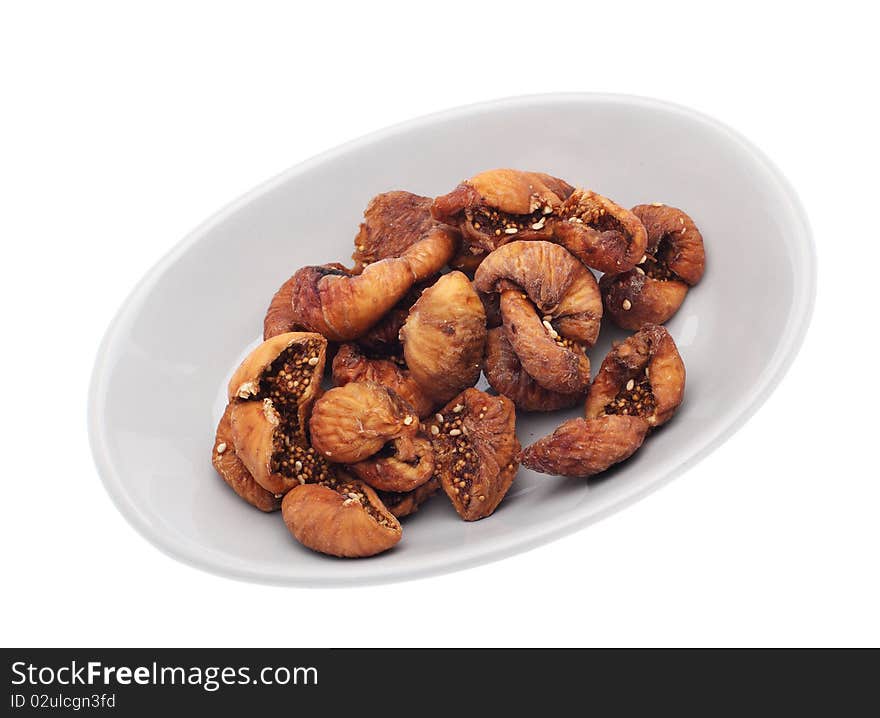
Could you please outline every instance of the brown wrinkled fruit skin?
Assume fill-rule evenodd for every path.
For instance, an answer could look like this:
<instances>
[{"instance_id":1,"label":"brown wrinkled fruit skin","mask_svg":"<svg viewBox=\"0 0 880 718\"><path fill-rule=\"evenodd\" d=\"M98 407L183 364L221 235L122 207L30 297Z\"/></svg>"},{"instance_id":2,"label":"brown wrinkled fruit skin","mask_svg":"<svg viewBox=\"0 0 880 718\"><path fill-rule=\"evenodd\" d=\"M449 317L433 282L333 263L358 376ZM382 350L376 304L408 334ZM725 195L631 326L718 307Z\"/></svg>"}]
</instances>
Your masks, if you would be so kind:
<instances>
[{"instance_id":1,"label":"brown wrinkled fruit skin","mask_svg":"<svg viewBox=\"0 0 880 718\"><path fill-rule=\"evenodd\" d=\"M303 330L303 328L296 323L292 303L294 282L295 278L291 277L281 285L272 299L264 319L263 340L269 339L280 334Z\"/></svg>"},{"instance_id":2,"label":"brown wrinkled fruit skin","mask_svg":"<svg viewBox=\"0 0 880 718\"><path fill-rule=\"evenodd\" d=\"M402 345L399 338L399 333L405 322L413 305L418 299L425 288L425 285L416 285L367 332L356 340L357 345L371 357L397 359L402 358Z\"/></svg>"},{"instance_id":3,"label":"brown wrinkled fruit skin","mask_svg":"<svg viewBox=\"0 0 880 718\"><path fill-rule=\"evenodd\" d=\"M468 279L463 273L455 271L443 276L432 286L426 289L412 308L400 334L404 349L404 356L409 373L425 393L437 404L447 401L465 388L474 385L479 378L486 336L486 317L482 302Z\"/></svg>"},{"instance_id":4,"label":"brown wrinkled fruit skin","mask_svg":"<svg viewBox=\"0 0 880 718\"><path fill-rule=\"evenodd\" d=\"M377 261L392 257L400 257L406 253L412 263L418 282L436 274L449 262L458 247L460 235L457 229L438 222L431 214L432 199L403 191L393 191L377 195L371 200L364 213L364 221L355 240L355 251L352 257L355 262L354 272L359 275L365 267Z\"/></svg>"},{"instance_id":5,"label":"brown wrinkled fruit skin","mask_svg":"<svg viewBox=\"0 0 880 718\"><path fill-rule=\"evenodd\" d=\"M515 407L508 398L490 395L471 387L452 400L438 413L443 421L436 417L428 426L435 457L435 471L445 492L460 516L467 521L478 520L491 514L506 494L518 470L520 447L515 431Z\"/></svg>"},{"instance_id":6,"label":"brown wrinkled fruit skin","mask_svg":"<svg viewBox=\"0 0 880 718\"><path fill-rule=\"evenodd\" d=\"M280 433L286 423L293 422L299 427L293 442L305 452L309 447L305 427L313 404L320 391L320 383L324 368L327 341L317 333L293 332L275 336L264 342L250 353L234 373L229 383L228 394L230 401L230 425L236 454L257 483L272 494L282 494L301 482L295 475L285 474L273 461L283 442ZM272 364L283 356L286 351L303 360L296 368L298 387L288 389L285 383L272 378ZM319 480L327 468L319 462L314 462L304 456L305 470L300 472L304 480ZM279 407L294 396L294 407L285 408L286 416L279 414Z\"/></svg>"},{"instance_id":7,"label":"brown wrinkled fruit skin","mask_svg":"<svg viewBox=\"0 0 880 718\"><path fill-rule=\"evenodd\" d=\"M432 210L433 215L440 221L459 227L465 247L489 252L514 239L549 239L552 235L552 225L558 211L574 188L563 180L543 173L529 172L511 169L497 169L481 173L461 183L451 193L435 198ZM516 224L516 233L509 233L489 222L482 221L486 214L494 211L500 214L505 224Z\"/></svg>"},{"instance_id":8,"label":"brown wrinkled fruit skin","mask_svg":"<svg viewBox=\"0 0 880 718\"><path fill-rule=\"evenodd\" d=\"M412 441L418 432L419 422L415 409L387 388L373 382L354 382L329 390L315 402L309 423L311 442L315 450L332 462L351 464L362 461L377 453L390 441Z\"/></svg>"},{"instance_id":9,"label":"brown wrinkled fruit skin","mask_svg":"<svg viewBox=\"0 0 880 718\"><path fill-rule=\"evenodd\" d=\"M405 492L395 492L377 491L377 495L389 511L397 518L402 518L416 513L422 504L437 492L440 488L440 481L434 476L430 480L411 491Z\"/></svg>"},{"instance_id":10,"label":"brown wrinkled fruit skin","mask_svg":"<svg viewBox=\"0 0 880 718\"><path fill-rule=\"evenodd\" d=\"M383 519L385 526L370 514L362 502L352 500L335 488L323 485L309 484L296 487L286 494L282 503L282 517L289 530L300 543L315 551L339 557L357 558L375 555L391 548L401 539L402 532L399 522L382 504L373 490L360 481L350 481L340 487L354 487Z\"/></svg>"},{"instance_id":11,"label":"brown wrinkled fruit skin","mask_svg":"<svg viewBox=\"0 0 880 718\"><path fill-rule=\"evenodd\" d=\"M618 326L631 330L637 330L647 324L663 324L678 311L689 289L701 279L706 264L702 236L690 217L679 209L662 205L638 205L632 211L646 227L648 243L644 258L634 269L619 275L603 275L600 285L605 311Z\"/></svg>"},{"instance_id":12,"label":"brown wrinkled fruit skin","mask_svg":"<svg viewBox=\"0 0 880 718\"><path fill-rule=\"evenodd\" d=\"M642 409L626 408L627 414L643 417L651 427L660 426L671 418L683 400L685 385L685 367L672 337L663 326L650 324L614 347L604 359L591 387L586 401L585 412L588 419L595 418L608 414L620 414L623 410L615 409L612 404L622 395L628 382L632 380L635 388L644 387L643 394L647 394Z\"/></svg>"},{"instance_id":13,"label":"brown wrinkled fruit skin","mask_svg":"<svg viewBox=\"0 0 880 718\"><path fill-rule=\"evenodd\" d=\"M495 328L488 332L484 365L484 372L489 383L494 390L512 400L518 409L526 411L536 411L547 412L572 407L584 399L584 392L566 394L552 391L543 387L524 370L518 357L507 340L503 329Z\"/></svg>"},{"instance_id":14,"label":"brown wrinkled fruit skin","mask_svg":"<svg viewBox=\"0 0 880 718\"><path fill-rule=\"evenodd\" d=\"M297 271L293 279L292 304L296 323L321 334L331 341L350 341L365 334L408 293L416 280L408 260L402 257L384 259L370 265L359 275L354 275L330 265L305 267Z\"/></svg>"},{"instance_id":15,"label":"brown wrinkled fruit skin","mask_svg":"<svg viewBox=\"0 0 880 718\"><path fill-rule=\"evenodd\" d=\"M396 442L389 456L379 454L350 465L349 469L359 478L375 489L387 492L409 492L430 480L434 474L434 456L431 444L426 438L418 437L408 442Z\"/></svg>"},{"instance_id":16,"label":"brown wrinkled fruit skin","mask_svg":"<svg viewBox=\"0 0 880 718\"><path fill-rule=\"evenodd\" d=\"M355 344L342 344L339 349L332 363L332 375L334 383L340 387L352 382L375 382L388 388L412 406L418 416L422 418L432 413L437 405L433 399L427 395L404 367L390 359L378 359L368 358Z\"/></svg>"},{"instance_id":17,"label":"brown wrinkled fruit skin","mask_svg":"<svg viewBox=\"0 0 880 718\"><path fill-rule=\"evenodd\" d=\"M488 254L488 252L479 248L462 246L458 253L450 260L449 264L450 268L464 272L468 277L473 277L475 271Z\"/></svg>"},{"instance_id":18,"label":"brown wrinkled fruit skin","mask_svg":"<svg viewBox=\"0 0 880 718\"><path fill-rule=\"evenodd\" d=\"M646 204L633 207L632 212L641 221L647 232L647 246L646 253L658 260L662 258L657 255L663 254L662 260L676 277L690 286L696 285L702 278L705 268L705 251L702 235L689 215L680 209L671 206Z\"/></svg>"},{"instance_id":19,"label":"brown wrinkled fruit skin","mask_svg":"<svg viewBox=\"0 0 880 718\"><path fill-rule=\"evenodd\" d=\"M523 465L541 473L570 477L588 477L602 472L611 466L628 458L641 446L649 428L648 422L639 417L611 415L592 419L577 418L565 422L550 435L541 439L523 451L521 459Z\"/></svg>"},{"instance_id":20,"label":"brown wrinkled fruit skin","mask_svg":"<svg viewBox=\"0 0 880 718\"><path fill-rule=\"evenodd\" d=\"M496 293L500 295L500 312L505 338L516 355L523 371L543 388L559 395L584 395L590 379L590 362L584 351L595 343L600 329L602 309L598 286L592 273L563 247L546 241L516 241L507 244L490 254L477 270L473 284L480 293ZM507 383L496 365L492 369L497 384ZM523 393L516 396L526 402L526 406L537 408ZM511 385L513 390L528 388L518 382ZM545 397L550 407L556 402Z\"/></svg>"},{"instance_id":21,"label":"brown wrinkled fruit skin","mask_svg":"<svg viewBox=\"0 0 880 718\"><path fill-rule=\"evenodd\" d=\"M560 335L591 347L598 337L602 314L602 304L597 283L592 273L563 248L550 242L517 242L506 244L491 254L480 266L475 274L474 285L479 292L490 293L514 288L510 284L520 288L536 306L541 315L551 315Z\"/></svg>"},{"instance_id":22,"label":"brown wrinkled fruit skin","mask_svg":"<svg viewBox=\"0 0 880 718\"><path fill-rule=\"evenodd\" d=\"M584 393L590 382L590 363L581 345L563 346L553 339L544 326L532 303L517 290L502 292L501 297L501 312L505 337L518 358L523 369L539 384L545 388L560 393Z\"/></svg>"},{"instance_id":23,"label":"brown wrinkled fruit skin","mask_svg":"<svg viewBox=\"0 0 880 718\"><path fill-rule=\"evenodd\" d=\"M606 314L621 328L635 331L648 324L663 324L675 314L683 302L689 287L683 282L672 280L658 281L647 276L636 268L627 272L616 275L605 274L600 281L600 289Z\"/></svg>"},{"instance_id":24,"label":"brown wrinkled fruit skin","mask_svg":"<svg viewBox=\"0 0 880 718\"><path fill-rule=\"evenodd\" d=\"M571 194L560 211L561 217L553 226L554 239L576 256L581 262L602 272L615 273L626 271L635 266L646 250L647 236L644 226L636 215L607 198L589 190L577 189Z\"/></svg>"},{"instance_id":25,"label":"brown wrinkled fruit skin","mask_svg":"<svg viewBox=\"0 0 880 718\"><path fill-rule=\"evenodd\" d=\"M232 404L226 406L226 409L218 425L212 455L212 463L216 471L237 495L256 508L265 512L272 512L280 509L281 500L258 484L237 455L234 443L231 422L231 412ZM222 446L224 451L219 451Z\"/></svg>"}]
</instances>

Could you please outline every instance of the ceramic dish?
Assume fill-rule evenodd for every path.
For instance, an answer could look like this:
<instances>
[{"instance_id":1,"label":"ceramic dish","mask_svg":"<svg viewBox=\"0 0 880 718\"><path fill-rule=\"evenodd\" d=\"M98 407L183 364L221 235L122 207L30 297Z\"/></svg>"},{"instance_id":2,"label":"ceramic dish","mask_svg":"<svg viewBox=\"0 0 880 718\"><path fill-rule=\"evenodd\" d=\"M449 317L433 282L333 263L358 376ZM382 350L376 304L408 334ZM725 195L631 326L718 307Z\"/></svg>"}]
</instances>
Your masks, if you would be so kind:
<instances>
[{"instance_id":1,"label":"ceramic dish","mask_svg":"<svg viewBox=\"0 0 880 718\"><path fill-rule=\"evenodd\" d=\"M166 553L200 568L240 579L303 586L358 584L400 580L463 568L524 551L581 528L645 495L686 470L728 438L766 399L793 360L809 322L815 291L815 258L806 217L791 187L763 154L728 127L688 109L648 99L608 95L570 94L514 98L456 109L404 123L341 146L297 166L245 195L196 229L154 267L133 291L109 328L98 355L91 385L89 420L92 447L99 472L116 505L138 531ZM633 458L594 481L563 479L522 470L495 515L473 524L461 521L441 494L404 523L404 540L391 551L368 560L338 560L310 552L292 539L279 515L264 515L242 502L212 471L210 454L227 378L247 349L258 342L265 308L277 286L301 265L348 260L363 209L372 195L395 188L436 196L477 171L502 166L541 170L603 193L624 206L657 200L685 208L702 230L707 250L707 272L668 326L687 365L686 400L674 420L650 438ZM582 409L518 417L518 437L527 445ZM599 343L591 353L595 371L613 339L623 335L606 325Z\"/></svg>"}]
</instances>

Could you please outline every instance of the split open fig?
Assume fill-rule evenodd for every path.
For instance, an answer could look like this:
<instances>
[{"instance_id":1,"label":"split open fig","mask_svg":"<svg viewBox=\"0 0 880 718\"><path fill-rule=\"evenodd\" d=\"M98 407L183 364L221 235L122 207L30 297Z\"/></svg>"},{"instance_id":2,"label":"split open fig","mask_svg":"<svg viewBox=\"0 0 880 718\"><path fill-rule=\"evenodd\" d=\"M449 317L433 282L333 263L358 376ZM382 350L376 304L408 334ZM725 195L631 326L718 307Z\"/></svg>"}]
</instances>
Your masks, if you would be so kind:
<instances>
[{"instance_id":1,"label":"split open fig","mask_svg":"<svg viewBox=\"0 0 880 718\"><path fill-rule=\"evenodd\" d=\"M636 206L632 210L646 228L647 236L646 251L633 269L622 273L603 275L600 286L606 312L617 325L635 331L646 324L663 324L678 311L690 288L700 282L705 268L705 254L702 236L692 219L682 210L658 203Z\"/></svg>"},{"instance_id":2,"label":"split open fig","mask_svg":"<svg viewBox=\"0 0 880 718\"><path fill-rule=\"evenodd\" d=\"M636 215L605 197L589 190L577 189L569 196L560 212L562 218L553 225L553 238L585 264L602 272L621 273L635 266L644 253L647 245L647 235L644 227Z\"/></svg>"},{"instance_id":3,"label":"split open fig","mask_svg":"<svg viewBox=\"0 0 880 718\"><path fill-rule=\"evenodd\" d=\"M217 472L236 494L248 503L264 512L272 512L280 509L281 503L281 497L267 490L257 483L238 455L234 443L231 420L232 404L228 404L218 425L212 456L212 464Z\"/></svg>"},{"instance_id":4,"label":"split open fig","mask_svg":"<svg viewBox=\"0 0 880 718\"><path fill-rule=\"evenodd\" d=\"M588 477L604 471L611 466L628 458L641 446L650 427L647 421L637 416L607 415L592 419L577 418L565 422L550 435L539 440L524 450L521 459L522 465L542 473L570 477Z\"/></svg>"},{"instance_id":5,"label":"split open fig","mask_svg":"<svg viewBox=\"0 0 880 718\"><path fill-rule=\"evenodd\" d=\"M491 514L507 493L518 470L520 447L515 431L515 407L509 399L470 388L461 393L440 410L428 426L429 435L434 449L435 471L445 492L462 518L467 521L478 520Z\"/></svg>"},{"instance_id":6,"label":"split open fig","mask_svg":"<svg viewBox=\"0 0 880 718\"><path fill-rule=\"evenodd\" d=\"M282 517L289 530L300 543L315 551L339 557L368 557L385 551L397 544L403 533L397 519L382 503L374 491L361 481L349 478L322 484L308 484L294 488L285 495L282 505Z\"/></svg>"},{"instance_id":7,"label":"split open fig","mask_svg":"<svg viewBox=\"0 0 880 718\"><path fill-rule=\"evenodd\" d=\"M333 474L327 463L310 446L307 424L312 405L320 391L320 383L325 361L327 342L322 336L314 333L295 332L278 335L264 342L250 353L234 373L229 383L230 420L233 443L237 456L257 483L272 494L283 494L292 487L304 483L325 480Z\"/></svg>"},{"instance_id":8,"label":"split open fig","mask_svg":"<svg viewBox=\"0 0 880 718\"><path fill-rule=\"evenodd\" d=\"M442 222L456 226L461 230L464 246L476 250L475 254L490 252L509 241L517 239L549 239L552 235L552 222L567 197L571 194L573 187L564 181L546 174L509 169L497 169L481 173L461 183L451 193L435 198L432 210L435 217Z\"/></svg>"},{"instance_id":9,"label":"split open fig","mask_svg":"<svg viewBox=\"0 0 880 718\"><path fill-rule=\"evenodd\" d=\"M664 326L650 324L641 328L638 332L616 345L604 359L589 391L585 407L587 419L610 415L634 416L642 418L652 427L658 427L670 419L683 400L685 385L685 367L674 341Z\"/></svg>"},{"instance_id":10,"label":"split open fig","mask_svg":"<svg viewBox=\"0 0 880 718\"><path fill-rule=\"evenodd\" d=\"M407 371L425 393L437 404L444 403L467 387L475 385L479 377L486 336L486 317L484 307L471 283L463 273L455 271L443 276L433 285L425 290L413 306L400 333Z\"/></svg>"},{"instance_id":11,"label":"split open fig","mask_svg":"<svg viewBox=\"0 0 880 718\"><path fill-rule=\"evenodd\" d=\"M405 255L409 260L417 281L421 281L439 273L458 249L460 235L457 229L437 221L431 214L432 199L403 191L393 191L377 195L371 200L364 213L364 221L355 240L356 249L352 257L355 262L354 273L359 274L369 265L386 258L398 258Z\"/></svg>"}]
</instances>

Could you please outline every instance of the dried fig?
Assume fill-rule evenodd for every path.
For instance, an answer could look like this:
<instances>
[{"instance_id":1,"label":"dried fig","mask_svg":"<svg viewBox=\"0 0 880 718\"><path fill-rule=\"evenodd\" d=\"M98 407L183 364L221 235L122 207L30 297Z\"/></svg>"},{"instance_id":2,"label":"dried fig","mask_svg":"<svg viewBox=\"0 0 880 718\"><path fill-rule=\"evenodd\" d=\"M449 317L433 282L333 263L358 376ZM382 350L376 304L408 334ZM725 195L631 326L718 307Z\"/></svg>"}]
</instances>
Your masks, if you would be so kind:
<instances>
[{"instance_id":1,"label":"dried fig","mask_svg":"<svg viewBox=\"0 0 880 718\"><path fill-rule=\"evenodd\" d=\"M470 277L472 277L478 266L485 258L489 252L478 247L468 246L462 246L459 251L449 262L449 266L453 269L461 271Z\"/></svg>"},{"instance_id":2,"label":"dried fig","mask_svg":"<svg viewBox=\"0 0 880 718\"><path fill-rule=\"evenodd\" d=\"M380 553L394 546L401 539L402 531L399 522L385 507L371 488L358 480L341 480L324 484L309 484L296 487L287 493L282 504L282 516L286 525L295 538L306 547L319 552L340 557L366 557Z\"/></svg>"},{"instance_id":3,"label":"dried fig","mask_svg":"<svg viewBox=\"0 0 880 718\"><path fill-rule=\"evenodd\" d=\"M585 264L602 272L619 273L633 268L645 252L647 241L646 230L636 215L595 192L577 189L569 196L560 212L562 218L553 225L553 238L567 249Z\"/></svg>"},{"instance_id":4,"label":"dried fig","mask_svg":"<svg viewBox=\"0 0 880 718\"><path fill-rule=\"evenodd\" d=\"M635 330L648 323L662 324L672 317L682 304L689 288L700 281L705 267L705 253L701 234L689 216L679 209L657 203L635 206L632 211L645 226L647 233L647 249L635 269L616 275L605 275L600 283L605 309L614 322L623 328Z\"/></svg>"},{"instance_id":5,"label":"dried fig","mask_svg":"<svg viewBox=\"0 0 880 718\"><path fill-rule=\"evenodd\" d=\"M265 489L256 482L237 454L234 443L231 422L231 405L226 408L218 426L212 456L212 462L215 469L223 479L240 497L253 506L265 512L272 512L280 509L281 503L280 497Z\"/></svg>"},{"instance_id":6,"label":"dried fig","mask_svg":"<svg viewBox=\"0 0 880 718\"><path fill-rule=\"evenodd\" d=\"M404 324L411 308L421 295L426 285L420 285L415 286L368 331L356 340L357 345L368 355L379 358L387 358L403 363L403 351L399 336L400 331Z\"/></svg>"},{"instance_id":7,"label":"dried fig","mask_svg":"<svg viewBox=\"0 0 880 718\"><path fill-rule=\"evenodd\" d=\"M317 452L333 462L352 464L368 458L380 451L389 442L410 443L414 440L419 429L419 420L412 406L384 386L373 382L353 382L329 390L315 403L309 424L312 444Z\"/></svg>"},{"instance_id":8,"label":"dried fig","mask_svg":"<svg viewBox=\"0 0 880 718\"><path fill-rule=\"evenodd\" d=\"M403 191L395 191L377 195L371 200L364 213L364 220L355 241L356 249L352 257L355 262L354 272L359 275L366 266L383 259L406 255L410 261L418 281L437 274L450 260L458 247L460 235L457 229L440 223L431 214L432 199Z\"/></svg>"},{"instance_id":9,"label":"dried fig","mask_svg":"<svg viewBox=\"0 0 880 718\"><path fill-rule=\"evenodd\" d=\"M616 345L603 361L590 389L586 403L586 415L588 419L609 415L637 416L645 419L651 427L660 426L671 418L683 399L685 383L685 368L675 343L664 326L648 324L624 341Z\"/></svg>"},{"instance_id":10,"label":"dried fig","mask_svg":"<svg viewBox=\"0 0 880 718\"><path fill-rule=\"evenodd\" d=\"M374 382L385 386L411 405L418 416L422 418L432 413L437 404L425 393L406 368L404 363L393 358L375 358L367 356L356 344L342 344L339 349L332 363L332 374L335 385L343 386L351 382Z\"/></svg>"},{"instance_id":11,"label":"dried fig","mask_svg":"<svg viewBox=\"0 0 880 718\"><path fill-rule=\"evenodd\" d=\"M455 271L443 276L432 286L425 290L412 308L400 334L404 349L404 357L409 372L424 392L439 404L449 400L463 389L476 383L479 377L486 335L486 318L483 305L464 273Z\"/></svg>"},{"instance_id":12,"label":"dried fig","mask_svg":"<svg viewBox=\"0 0 880 718\"><path fill-rule=\"evenodd\" d=\"M591 272L560 245L542 241L516 241L505 245L490 254L477 270L473 285L482 293L500 292L500 309L505 335L525 372L541 386L559 394L584 394L589 383L590 363L584 351L594 344L599 332L602 310L597 283Z\"/></svg>"},{"instance_id":13,"label":"dried fig","mask_svg":"<svg viewBox=\"0 0 880 718\"><path fill-rule=\"evenodd\" d=\"M399 519L417 512L421 505L438 491L440 487L439 480L434 476L430 480L411 491L403 492L394 492L380 491L376 492L382 502L391 513Z\"/></svg>"},{"instance_id":14,"label":"dried fig","mask_svg":"<svg viewBox=\"0 0 880 718\"><path fill-rule=\"evenodd\" d=\"M497 169L481 173L459 184L453 191L434 200L432 214L440 221L456 226L461 230L464 244L468 247L490 252L513 239L548 239L552 237L552 223L566 198L571 194L573 187L562 180L542 173L528 172L511 169Z\"/></svg>"},{"instance_id":15,"label":"dried fig","mask_svg":"<svg viewBox=\"0 0 880 718\"><path fill-rule=\"evenodd\" d=\"M488 331L484 364L484 372L489 383L495 391L511 399L518 409L526 411L552 411L573 406L583 399L583 393L565 394L549 390L541 386L524 370L518 357L507 340L503 329L495 328Z\"/></svg>"},{"instance_id":16,"label":"dried fig","mask_svg":"<svg viewBox=\"0 0 880 718\"><path fill-rule=\"evenodd\" d=\"M405 296L417 280L408 260L402 257L381 260L366 267L362 274L354 276L336 265L302 267L293 277L292 303L294 322L324 336L331 341L349 341L363 335Z\"/></svg>"},{"instance_id":17,"label":"dried fig","mask_svg":"<svg viewBox=\"0 0 880 718\"><path fill-rule=\"evenodd\" d=\"M258 484L273 494L281 494L301 483L325 480L332 474L327 464L308 443L307 422L312 405L319 392L327 343L319 334L294 332L278 335L264 342L250 353L234 374L229 384L230 418L233 442L237 455Z\"/></svg>"},{"instance_id":18,"label":"dried fig","mask_svg":"<svg viewBox=\"0 0 880 718\"><path fill-rule=\"evenodd\" d=\"M521 448L515 432L515 407L506 397L492 396L471 387L449 402L434 418L428 426L435 455L435 472L458 513L464 520L473 521L490 515L506 494L518 470L518 456Z\"/></svg>"},{"instance_id":19,"label":"dried fig","mask_svg":"<svg viewBox=\"0 0 880 718\"><path fill-rule=\"evenodd\" d=\"M642 444L649 428L647 421L637 416L608 415L593 419L576 418L565 422L550 435L539 440L524 450L521 459L524 466L543 473L571 477L587 477L601 472L632 455Z\"/></svg>"},{"instance_id":20,"label":"dried fig","mask_svg":"<svg viewBox=\"0 0 880 718\"><path fill-rule=\"evenodd\" d=\"M295 320L292 302L295 280L294 276L283 283L273 296L264 319L263 339L266 340L278 335L295 331L299 331L303 329Z\"/></svg>"},{"instance_id":21,"label":"dried fig","mask_svg":"<svg viewBox=\"0 0 880 718\"><path fill-rule=\"evenodd\" d=\"M349 469L359 478L375 489L390 492L407 492L415 489L430 480L434 474L434 457L431 443L425 438L417 437L409 441L397 441L385 445L379 452L367 459L350 465Z\"/></svg>"}]
</instances>

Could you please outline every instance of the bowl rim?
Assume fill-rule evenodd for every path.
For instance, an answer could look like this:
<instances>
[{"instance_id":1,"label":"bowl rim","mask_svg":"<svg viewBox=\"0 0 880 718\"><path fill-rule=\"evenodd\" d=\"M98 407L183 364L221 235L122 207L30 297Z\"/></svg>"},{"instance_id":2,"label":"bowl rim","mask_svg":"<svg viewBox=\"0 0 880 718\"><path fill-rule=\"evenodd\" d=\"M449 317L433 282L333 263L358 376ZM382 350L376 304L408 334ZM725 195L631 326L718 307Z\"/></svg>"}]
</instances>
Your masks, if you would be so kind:
<instances>
[{"instance_id":1,"label":"bowl rim","mask_svg":"<svg viewBox=\"0 0 880 718\"><path fill-rule=\"evenodd\" d=\"M816 298L817 262L815 243L807 214L793 186L767 155L746 137L714 117L680 104L644 96L614 93L566 92L519 95L463 105L424 115L374 131L317 154L284 170L236 198L197 226L154 263L124 299L107 328L97 351L88 389L87 423L90 447L97 472L117 509L137 532L161 552L188 565L227 578L269 585L318 588L390 583L452 572L499 560L532 549L583 528L638 501L689 470L735 434L770 397L799 353L812 318ZM423 566L401 569L392 564L367 576L350 576L344 570L335 575L272 576L261 571L225 565L219 555L197 545L182 544L154 527L130 495L113 464L106 431L107 370L121 326L138 312L154 282L186 251L242 207L294 177L355 148L385 139L399 132L438 122L500 109L515 109L537 104L548 105L574 102L620 104L668 112L707 125L744 150L778 185L781 192L789 201L792 221L801 251L795 253L793 308L767 369L754 385L742 409L707 442L660 477L640 485L597 510L584 514L572 513L555 524L539 524L507 539L502 545L475 553L464 553Z\"/></svg>"}]
</instances>

